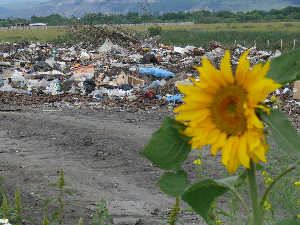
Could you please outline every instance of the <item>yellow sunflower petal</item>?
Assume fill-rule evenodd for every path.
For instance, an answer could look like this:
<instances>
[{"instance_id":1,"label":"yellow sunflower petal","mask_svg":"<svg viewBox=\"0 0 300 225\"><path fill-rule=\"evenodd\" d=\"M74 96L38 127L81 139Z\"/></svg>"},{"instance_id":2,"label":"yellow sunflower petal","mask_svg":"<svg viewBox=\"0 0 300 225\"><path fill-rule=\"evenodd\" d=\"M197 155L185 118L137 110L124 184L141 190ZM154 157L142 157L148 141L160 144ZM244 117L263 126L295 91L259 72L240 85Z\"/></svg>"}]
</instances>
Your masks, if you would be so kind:
<instances>
[{"instance_id":1,"label":"yellow sunflower petal","mask_svg":"<svg viewBox=\"0 0 300 225\"><path fill-rule=\"evenodd\" d=\"M270 63L266 63L262 68L262 64L256 64L252 69L247 71L244 77L243 83L241 83L242 86L250 93L251 93L250 88L254 86L252 85L251 86L249 85L250 83L256 85L257 85L257 83L262 81L265 79L262 79L266 74L269 68Z\"/></svg>"},{"instance_id":2,"label":"yellow sunflower petal","mask_svg":"<svg viewBox=\"0 0 300 225\"><path fill-rule=\"evenodd\" d=\"M191 143L191 149L196 149L198 146L200 150L202 146L200 147L198 143L199 142L192 139L189 143L190 145Z\"/></svg>"},{"instance_id":3,"label":"yellow sunflower petal","mask_svg":"<svg viewBox=\"0 0 300 225\"><path fill-rule=\"evenodd\" d=\"M256 155L252 152L248 152L248 154L252 161L257 164L259 163L259 161Z\"/></svg>"},{"instance_id":4,"label":"yellow sunflower petal","mask_svg":"<svg viewBox=\"0 0 300 225\"><path fill-rule=\"evenodd\" d=\"M214 69L213 72L211 69L207 69L207 66L205 67L197 67L197 69L199 73L200 86L205 89L206 92L214 94L220 87L221 85L218 81L217 77L219 77L215 74L219 73L210 63L208 59L202 58L202 64L204 65L210 65L208 66ZM202 85L204 86L201 86Z\"/></svg>"},{"instance_id":5,"label":"yellow sunflower petal","mask_svg":"<svg viewBox=\"0 0 300 225\"><path fill-rule=\"evenodd\" d=\"M263 126L263 125L257 116L255 112L254 108L249 109L248 107L245 107L245 109L247 117L248 128L250 128L254 127L261 128L262 130Z\"/></svg>"},{"instance_id":6,"label":"yellow sunflower petal","mask_svg":"<svg viewBox=\"0 0 300 225\"><path fill-rule=\"evenodd\" d=\"M236 154L232 161L230 166L230 170L227 171L230 173L235 173L238 168L240 165L241 164L238 157L237 156Z\"/></svg>"},{"instance_id":7,"label":"yellow sunflower petal","mask_svg":"<svg viewBox=\"0 0 300 225\"><path fill-rule=\"evenodd\" d=\"M198 117L198 118L189 122L189 126L194 127L194 128L199 127L203 128L204 127L209 130L211 130L217 127L213 122L212 124L212 122L209 117L208 117L203 120L202 118Z\"/></svg>"},{"instance_id":8,"label":"yellow sunflower petal","mask_svg":"<svg viewBox=\"0 0 300 225\"><path fill-rule=\"evenodd\" d=\"M212 155L216 155L216 152L222 149L222 148L225 144L227 139L227 134L223 132L221 132L219 136L219 137L218 141L217 141L213 143L212 142L211 149L211 153Z\"/></svg>"},{"instance_id":9,"label":"yellow sunflower petal","mask_svg":"<svg viewBox=\"0 0 300 225\"><path fill-rule=\"evenodd\" d=\"M232 136L228 138L224 145L222 149L222 163L226 166L230 158L230 154L234 143L234 139L233 137L235 136Z\"/></svg>"},{"instance_id":10,"label":"yellow sunflower petal","mask_svg":"<svg viewBox=\"0 0 300 225\"><path fill-rule=\"evenodd\" d=\"M240 164L240 162L238 156L239 138L238 136L231 136L227 141L223 149L222 154L222 160L223 164L225 165L229 173L234 173ZM224 155L224 159L225 158L223 162L223 158L224 150L225 148L229 148L226 151L226 155ZM225 163L224 162L226 162L224 161L228 161ZM228 156L228 160L227 158Z\"/></svg>"},{"instance_id":11,"label":"yellow sunflower petal","mask_svg":"<svg viewBox=\"0 0 300 225\"><path fill-rule=\"evenodd\" d=\"M223 58L221 61L220 66L221 73L228 84L232 85L234 82L235 81L234 78L231 67L230 58L230 53L227 49Z\"/></svg>"},{"instance_id":12,"label":"yellow sunflower petal","mask_svg":"<svg viewBox=\"0 0 300 225\"><path fill-rule=\"evenodd\" d=\"M247 136L247 141L249 148L250 153L251 151L259 146L261 142L261 139L260 138L262 134L256 130L254 129L250 129L252 130L247 130L249 131L244 134Z\"/></svg>"},{"instance_id":13,"label":"yellow sunflower petal","mask_svg":"<svg viewBox=\"0 0 300 225\"><path fill-rule=\"evenodd\" d=\"M248 154L247 147L248 149L247 143L247 139L246 135L242 135L240 138L238 150L238 156L241 163L241 164L245 166L245 167L250 169L250 158Z\"/></svg>"},{"instance_id":14,"label":"yellow sunflower petal","mask_svg":"<svg viewBox=\"0 0 300 225\"><path fill-rule=\"evenodd\" d=\"M253 149L253 151L252 151L261 161L266 162L267 162L266 155L265 157L266 149L268 149L268 145L266 143L262 142L261 143L257 148Z\"/></svg>"},{"instance_id":15,"label":"yellow sunflower petal","mask_svg":"<svg viewBox=\"0 0 300 225\"><path fill-rule=\"evenodd\" d=\"M185 132L181 132L185 135L191 137L193 137L194 140L201 137L206 128L204 127L198 127L196 128L188 126L187 127L184 131ZM195 135L196 134L198 135Z\"/></svg>"},{"instance_id":16,"label":"yellow sunflower petal","mask_svg":"<svg viewBox=\"0 0 300 225\"><path fill-rule=\"evenodd\" d=\"M177 87L180 91L181 93L186 94L192 94L196 92L198 94L202 94L203 90L202 92L200 88L196 86L186 85L177 85Z\"/></svg>"},{"instance_id":17,"label":"yellow sunflower petal","mask_svg":"<svg viewBox=\"0 0 300 225\"><path fill-rule=\"evenodd\" d=\"M267 73L270 67L270 61L267 61L263 66L262 63L259 63L253 66L253 67L249 72L249 76L253 78L254 79L258 80L261 79L266 76Z\"/></svg>"},{"instance_id":18,"label":"yellow sunflower petal","mask_svg":"<svg viewBox=\"0 0 300 225\"><path fill-rule=\"evenodd\" d=\"M183 121L193 120L198 118L202 120L201 121L205 120L209 115L209 110L207 109L201 109L203 110L195 109L191 109L189 110L185 110L180 113L176 116L176 120Z\"/></svg>"},{"instance_id":19,"label":"yellow sunflower petal","mask_svg":"<svg viewBox=\"0 0 300 225\"><path fill-rule=\"evenodd\" d=\"M256 65L250 70L250 61L246 59L250 51L245 52L240 58L234 77L231 70L230 59L230 54L227 50L221 62L220 71L213 67L209 60L202 58L202 67L196 67L199 73L200 83L191 78L196 86L178 86L179 90L186 95L183 99L185 103L174 110L175 113L179 113L175 119L184 123L187 127L183 133L191 138L190 144L195 148L201 149L203 145L211 145L211 154L215 156L217 151L222 151L222 162L230 173L235 173L240 164L248 168L250 167L250 159L257 164L259 160L266 162L265 154L268 150L263 131L264 126L258 117L255 112L256 108L261 108L267 111L269 110L259 104L264 100L270 92L274 91L280 87L280 84L276 84L272 79L265 77L269 68L269 63Z\"/></svg>"},{"instance_id":20,"label":"yellow sunflower petal","mask_svg":"<svg viewBox=\"0 0 300 225\"><path fill-rule=\"evenodd\" d=\"M250 63L247 59L247 57L250 51L249 50L242 54L242 55L239 60L239 63L235 72L236 80L237 84L241 86L245 83L245 81L247 78L249 70L250 64Z\"/></svg>"},{"instance_id":21,"label":"yellow sunflower petal","mask_svg":"<svg viewBox=\"0 0 300 225\"><path fill-rule=\"evenodd\" d=\"M202 93L202 94L198 96L196 95L188 95L182 98L183 101L187 103L190 103L190 105L194 104L211 103L212 101L212 95L206 93Z\"/></svg>"},{"instance_id":22,"label":"yellow sunflower petal","mask_svg":"<svg viewBox=\"0 0 300 225\"><path fill-rule=\"evenodd\" d=\"M199 87L197 88L202 88L203 87L202 84L201 84L193 78L191 77L188 78L195 84L195 86ZM198 67L193 67L198 70L197 68L200 68ZM178 86L179 86L179 85L178 84Z\"/></svg>"},{"instance_id":23,"label":"yellow sunflower petal","mask_svg":"<svg viewBox=\"0 0 300 225\"><path fill-rule=\"evenodd\" d=\"M207 137L209 142L208 143L208 144L212 144L218 141L219 141L219 140L221 137L221 133L219 129L213 128L215 129L210 129L212 130L208 131L208 137Z\"/></svg>"},{"instance_id":24,"label":"yellow sunflower petal","mask_svg":"<svg viewBox=\"0 0 300 225\"><path fill-rule=\"evenodd\" d=\"M189 103L183 104L177 107L172 111L175 113L176 113L187 110L196 109L201 110L207 108L209 103L203 103L199 104L198 102L195 102L195 104L191 104Z\"/></svg>"}]
</instances>

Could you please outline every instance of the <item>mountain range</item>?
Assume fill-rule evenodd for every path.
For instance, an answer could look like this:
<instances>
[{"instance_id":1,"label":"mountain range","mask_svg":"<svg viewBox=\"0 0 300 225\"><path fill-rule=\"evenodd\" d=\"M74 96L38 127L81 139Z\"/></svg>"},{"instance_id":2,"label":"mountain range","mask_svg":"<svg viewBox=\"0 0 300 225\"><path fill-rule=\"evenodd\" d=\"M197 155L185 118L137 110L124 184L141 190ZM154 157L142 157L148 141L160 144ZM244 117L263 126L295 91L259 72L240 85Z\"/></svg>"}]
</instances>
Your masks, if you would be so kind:
<instances>
[{"instance_id":1,"label":"mountain range","mask_svg":"<svg viewBox=\"0 0 300 225\"><path fill-rule=\"evenodd\" d=\"M180 11L191 12L204 9L212 11L229 10L233 12L243 11L244 12L255 10L261 10L268 11L272 9L281 9L290 6L300 7L300 0L147 0L149 1L143 0L60 0L38 1L14 0L4 1L0 0L0 18L4 19L9 17L26 19L30 19L33 15L38 16L46 16L56 13L69 18L73 16L79 18L83 17L86 13L96 13L100 12L103 14L117 14L121 13L125 15L129 12L147 13L144 9L149 10L150 7L152 14L161 14L169 12L176 12Z\"/></svg>"}]
</instances>

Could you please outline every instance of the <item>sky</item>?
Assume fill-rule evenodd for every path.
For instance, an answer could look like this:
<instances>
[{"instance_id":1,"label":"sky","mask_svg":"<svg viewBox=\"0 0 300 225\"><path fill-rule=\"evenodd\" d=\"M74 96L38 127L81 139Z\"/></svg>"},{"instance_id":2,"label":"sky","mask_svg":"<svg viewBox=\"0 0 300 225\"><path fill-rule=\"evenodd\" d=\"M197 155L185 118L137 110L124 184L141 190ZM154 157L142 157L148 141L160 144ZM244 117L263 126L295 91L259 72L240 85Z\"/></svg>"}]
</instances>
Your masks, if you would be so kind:
<instances>
[{"instance_id":1,"label":"sky","mask_svg":"<svg viewBox=\"0 0 300 225\"><path fill-rule=\"evenodd\" d=\"M45 2L49 0L0 0L0 5L11 4L19 2L34 1L41 2Z\"/></svg>"}]
</instances>

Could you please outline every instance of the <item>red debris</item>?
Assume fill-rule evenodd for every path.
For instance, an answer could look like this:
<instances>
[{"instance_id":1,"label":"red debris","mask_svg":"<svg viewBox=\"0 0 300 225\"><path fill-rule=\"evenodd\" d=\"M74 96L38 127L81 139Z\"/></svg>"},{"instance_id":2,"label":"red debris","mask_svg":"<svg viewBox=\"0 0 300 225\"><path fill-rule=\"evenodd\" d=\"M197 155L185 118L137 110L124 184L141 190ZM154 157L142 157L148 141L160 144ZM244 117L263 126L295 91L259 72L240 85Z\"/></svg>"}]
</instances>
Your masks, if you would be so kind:
<instances>
[{"instance_id":1,"label":"red debris","mask_svg":"<svg viewBox=\"0 0 300 225\"><path fill-rule=\"evenodd\" d=\"M145 93L145 97L151 100L156 97L156 94L154 90L147 90Z\"/></svg>"}]
</instances>

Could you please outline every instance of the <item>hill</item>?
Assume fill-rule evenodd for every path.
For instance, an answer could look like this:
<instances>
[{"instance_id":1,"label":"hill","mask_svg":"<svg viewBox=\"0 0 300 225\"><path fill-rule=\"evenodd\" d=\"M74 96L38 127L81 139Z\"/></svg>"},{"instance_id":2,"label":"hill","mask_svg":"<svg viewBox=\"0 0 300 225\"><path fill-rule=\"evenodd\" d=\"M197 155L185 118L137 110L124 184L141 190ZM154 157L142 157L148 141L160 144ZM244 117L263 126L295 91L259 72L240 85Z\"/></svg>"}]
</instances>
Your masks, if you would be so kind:
<instances>
[{"instance_id":1,"label":"hill","mask_svg":"<svg viewBox=\"0 0 300 225\"><path fill-rule=\"evenodd\" d=\"M46 16L55 13L68 17L82 17L87 13L96 13L100 12L103 14L126 14L131 11L145 13L142 9L141 4L147 9L149 9L145 0L140 1L138 0L51 0L47 2L42 2L36 5L28 7L25 9L14 11L13 16L16 18L30 19L32 15L41 16ZM212 11L229 10L233 12L243 11L244 12L255 10L261 10L268 11L272 9L281 9L290 6L300 7L300 0L238 0L188 0L184 1L180 0L149 0L148 3L153 13L159 14L182 11L190 12L204 9ZM0 18L6 18L11 16L11 12L8 13L4 12L0 12Z\"/></svg>"}]
</instances>

